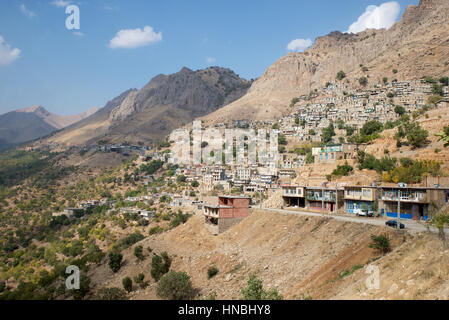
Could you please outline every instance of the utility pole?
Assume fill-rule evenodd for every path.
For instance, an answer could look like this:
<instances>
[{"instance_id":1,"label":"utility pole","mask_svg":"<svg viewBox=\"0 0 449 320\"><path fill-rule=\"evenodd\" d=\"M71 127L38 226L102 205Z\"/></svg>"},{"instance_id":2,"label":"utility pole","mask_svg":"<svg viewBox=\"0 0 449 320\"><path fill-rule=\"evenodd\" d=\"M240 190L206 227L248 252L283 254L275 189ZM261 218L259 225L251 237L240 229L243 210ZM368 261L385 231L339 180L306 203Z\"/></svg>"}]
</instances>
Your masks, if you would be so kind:
<instances>
[{"instance_id":1,"label":"utility pole","mask_svg":"<svg viewBox=\"0 0 449 320\"><path fill-rule=\"evenodd\" d=\"M400 230L400 202L402 193L401 190L398 190L398 204L397 221L397 229Z\"/></svg>"},{"instance_id":2,"label":"utility pole","mask_svg":"<svg viewBox=\"0 0 449 320\"><path fill-rule=\"evenodd\" d=\"M323 217L324 217L324 188L323 186L321 190L322 206L322 211L321 209Z\"/></svg>"}]
</instances>

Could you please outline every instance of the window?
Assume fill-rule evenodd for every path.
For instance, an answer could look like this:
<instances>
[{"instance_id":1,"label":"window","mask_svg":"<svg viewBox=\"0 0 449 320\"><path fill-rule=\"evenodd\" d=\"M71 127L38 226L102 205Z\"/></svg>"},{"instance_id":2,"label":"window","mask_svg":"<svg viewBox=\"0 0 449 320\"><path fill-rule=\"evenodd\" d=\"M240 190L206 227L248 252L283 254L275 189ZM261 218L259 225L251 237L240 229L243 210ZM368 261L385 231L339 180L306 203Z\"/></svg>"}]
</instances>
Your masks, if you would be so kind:
<instances>
[{"instance_id":1,"label":"window","mask_svg":"<svg viewBox=\"0 0 449 320\"><path fill-rule=\"evenodd\" d=\"M372 190L368 189L363 189L363 197L371 197L372 193Z\"/></svg>"}]
</instances>

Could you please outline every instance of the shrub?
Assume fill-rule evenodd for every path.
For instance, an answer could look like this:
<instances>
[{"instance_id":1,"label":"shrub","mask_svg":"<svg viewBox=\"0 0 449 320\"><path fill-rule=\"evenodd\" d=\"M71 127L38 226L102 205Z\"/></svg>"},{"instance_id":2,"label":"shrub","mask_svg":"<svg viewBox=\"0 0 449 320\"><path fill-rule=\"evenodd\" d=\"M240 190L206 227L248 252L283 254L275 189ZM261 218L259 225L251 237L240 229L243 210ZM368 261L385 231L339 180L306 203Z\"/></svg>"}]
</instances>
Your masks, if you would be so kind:
<instances>
[{"instance_id":1,"label":"shrub","mask_svg":"<svg viewBox=\"0 0 449 320\"><path fill-rule=\"evenodd\" d=\"M144 283L143 282L145 278L145 275L143 273L139 273L134 279L134 282L138 284Z\"/></svg>"},{"instance_id":2,"label":"shrub","mask_svg":"<svg viewBox=\"0 0 449 320\"><path fill-rule=\"evenodd\" d=\"M183 214L182 212L178 212L175 216L170 223L170 227L172 228L176 227L181 224L186 223L190 216L189 214Z\"/></svg>"},{"instance_id":3,"label":"shrub","mask_svg":"<svg viewBox=\"0 0 449 320\"><path fill-rule=\"evenodd\" d=\"M349 165L347 161L346 161L344 165L339 165L338 164L337 169L333 170L332 175L337 177L348 176L349 174L353 172L353 167Z\"/></svg>"},{"instance_id":4,"label":"shrub","mask_svg":"<svg viewBox=\"0 0 449 320\"><path fill-rule=\"evenodd\" d=\"M110 252L109 255L109 266L111 270L115 273L119 271L121 267L121 263L123 258L123 256L121 253L117 252Z\"/></svg>"},{"instance_id":5,"label":"shrub","mask_svg":"<svg viewBox=\"0 0 449 320\"><path fill-rule=\"evenodd\" d=\"M383 125L381 122L374 120L370 121L369 121L364 124L360 131L361 135L368 136L368 135L372 135L375 133L381 132L383 129Z\"/></svg>"},{"instance_id":6,"label":"shrub","mask_svg":"<svg viewBox=\"0 0 449 320\"><path fill-rule=\"evenodd\" d=\"M151 265L152 267L151 271L151 275L156 282L160 280L161 277L169 271L171 264L171 260L166 252L162 252L160 256L156 254L153 256Z\"/></svg>"},{"instance_id":7,"label":"shrub","mask_svg":"<svg viewBox=\"0 0 449 320\"><path fill-rule=\"evenodd\" d=\"M241 299L246 300L281 300L284 298L280 295L276 289L264 290L263 285L261 280L254 275L250 275L246 287L241 290L242 295Z\"/></svg>"},{"instance_id":8,"label":"shrub","mask_svg":"<svg viewBox=\"0 0 449 320\"><path fill-rule=\"evenodd\" d=\"M410 145L414 148L419 148L425 145L429 134L427 130L422 129L419 125L413 128L407 135L407 140Z\"/></svg>"},{"instance_id":9,"label":"shrub","mask_svg":"<svg viewBox=\"0 0 449 320\"><path fill-rule=\"evenodd\" d=\"M149 231L150 236L151 235L158 234L163 232L163 228L162 228L159 226L154 226L156 227L152 227Z\"/></svg>"},{"instance_id":10,"label":"shrub","mask_svg":"<svg viewBox=\"0 0 449 320\"><path fill-rule=\"evenodd\" d=\"M396 106L394 110L396 114L397 113L399 116L403 116L401 115L405 114L406 111L404 107L400 106Z\"/></svg>"},{"instance_id":11,"label":"shrub","mask_svg":"<svg viewBox=\"0 0 449 320\"><path fill-rule=\"evenodd\" d=\"M343 71L339 71L337 74L336 78L339 80L343 80L346 76L345 72Z\"/></svg>"},{"instance_id":12,"label":"shrub","mask_svg":"<svg viewBox=\"0 0 449 320\"><path fill-rule=\"evenodd\" d=\"M199 182L195 180L193 182L192 180L191 186L195 188L197 188L199 186Z\"/></svg>"},{"instance_id":13,"label":"shrub","mask_svg":"<svg viewBox=\"0 0 449 320\"><path fill-rule=\"evenodd\" d=\"M78 289L73 289L69 291L72 296L75 300L81 300L85 298L88 294L90 290L90 282L91 282L90 278L84 275L81 275L80 282L80 288Z\"/></svg>"},{"instance_id":14,"label":"shrub","mask_svg":"<svg viewBox=\"0 0 449 320\"><path fill-rule=\"evenodd\" d=\"M185 272L176 272L172 270L162 278L158 283L156 293L159 298L171 300L182 300L186 299L191 298L194 292L190 278Z\"/></svg>"},{"instance_id":15,"label":"shrub","mask_svg":"<svg viewBox=\"0 0 449 320\"><path fill-rule=\"evenodd\" d=\"M384 254L390 251L391 250L390 241L389 237L386 235L381 235L377 236L375 235L371 235L372 243L369 245L371 249L372 248L377 250L383 254Z\"/></svg>"},{"instance_id":16,"label":"shrub","mask_svg":"<svg viewBox=\"0 0 449 320\"><path fill-rule=\"evenodd\" d=\"M136 246L134 250L134 254L139 261L142 261L146 258L145 257L143 254L143 247L141 245L137 245L139 246Z\"/></svg>"},{"instance_id":17,"label":"shrub","mask_svg":"<svg viewBox=\"0 0 449 320\"><path fill-rule=\"evenodd\" d=\"M119 288L103 288L98 291L94 298L96 300L128 300L127 295L125 291Z\"/></svg>"},{"instance_id":18,"label":"shrub","mask_svg":"<svg viewBox=\"0 0 449 320\"><path fill-rule=\"evenodd\" d=\"M123 279L122 282L123 287L128 293L132 291L132 281L130 277L127 277Z\"/></svg>"},{"instance_id":19,"label":"shrub","mask_svg":"<svg viewBox=\"0 0 449 320\"><path fill-rule=\"evenodd\" d=\"M209 269L208 267L207 275L208 273L208 278L210 279L216 275L217 275L219 271L218 268L214 267L210 267Z\"/></svg>"},{"instance_id":20,"label":"shrub","mask_svg":"<svg viewBox=\"0 0 449 320\"><path fill-rule=\"evenodd\" d=\"M361 77L359 80L359 84L362 86L366 86L368 83L368 79L365 77Z\"/></svg>"}]
</instances>

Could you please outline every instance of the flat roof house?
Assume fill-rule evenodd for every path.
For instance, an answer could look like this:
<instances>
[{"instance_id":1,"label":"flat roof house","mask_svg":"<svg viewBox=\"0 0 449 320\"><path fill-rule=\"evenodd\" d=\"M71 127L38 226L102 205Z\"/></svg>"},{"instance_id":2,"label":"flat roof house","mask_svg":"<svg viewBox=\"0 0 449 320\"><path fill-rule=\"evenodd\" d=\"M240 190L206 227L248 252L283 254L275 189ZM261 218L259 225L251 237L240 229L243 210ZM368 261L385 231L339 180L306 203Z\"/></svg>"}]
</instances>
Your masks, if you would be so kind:
<instances>
[{"instance_id":1,"label":"flat roof house","mask_svg":"<svg viewBox=\"0 0 449 320\"><path fill-rule=\"evenodd\" d=\"M378 190L377 192L377 187L371 186L344 186L344 193L345 209L347 213L354 213L354 209L362 209L365 205L367 210L370 210L377 198Z\"/></svg>"},{"instance_id":2,"label":"flat roof house","mask_svg":"<svg viewBox=\"0 0 449 320\"><path fill-rule=\"evenodd\" d=\"M308 210L320 212L322 211L326 213L336 212L338 210L343 207L344 201L344 189L337 189L317 187L306 187L306 206Z\"/></svg>"},{"instance_id":3,"label":"flat roof house","mask_svg":"<svg viewBox=\"0 0 449 320\"><path fill-rule=\"evenodd\" d=\"M444 206L445 204L449 202L449 188L427 187L416 187L399 186L395 187L381 187L381 203L379 207L383 215L390 217L397 218L398 211L400 211L400 219L428 220L432 215L433 211ZM400 210L397 209L400 205Z\"/></svg>"},{"instance_id":4,"label":"flat roof house","mask_svg":"<svg viewBox=\"0 0 449 320\"><path fill-rule=\"evenodd\" d=\"M251 198L247 197L219 196L217 205L212 205L206 204L204 207L205 224L216 234L222 233L248 216Z\"/></svg>"}]
</instances>

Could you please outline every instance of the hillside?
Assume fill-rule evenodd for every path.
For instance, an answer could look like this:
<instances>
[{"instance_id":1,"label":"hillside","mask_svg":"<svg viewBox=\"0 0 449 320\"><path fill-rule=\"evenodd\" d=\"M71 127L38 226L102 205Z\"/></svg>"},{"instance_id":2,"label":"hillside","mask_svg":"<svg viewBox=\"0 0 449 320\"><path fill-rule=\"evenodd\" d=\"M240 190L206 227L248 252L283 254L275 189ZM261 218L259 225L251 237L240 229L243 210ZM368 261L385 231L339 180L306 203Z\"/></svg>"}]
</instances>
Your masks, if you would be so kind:
<instances>
[{"instance_id":1,"label":"hillside","mask_svg":"<svg viewBox=\"0 0 449 320\"><path fill-rule=\"evenodd\" d=\"M253 273L263 280L265 287L278 289L286 299L324 299L379 298L390 299L413 298L422 299L449 296L445 284L449 279L448 270L443 268L444 261L448 260L448 251L440 251L441 243L436 237L428 235L409 235L406 242L394 230L366 225L338 222L331 219L310 218L266 212L255 212L241 223L215 238L204 226L201 215L194 216L185 224L163 234L149 237L135 245L142 245L146 251L149 246L154 253L168 252L173 259L172 270L185 271L192 277L194 287L198 289L200 296L205 297L215 292L218 299L239 299L240 289L245 286L249 275ZM150 279L151 257L137 263L133 247L123 252L125 262L117 274L113 274L109 267L105 264L89 272L95 290L106 287L121 287L121 280L127 276L132 278L141 272L145 274L146 279ZM393 251L383 257L369 247L371 234L387 233L392 240ZM381 289L374 292L368 291L364 285L366 278L365 267L372 263L381 267ZM131 294L131 299L157 299L155 292L156 284L152 278L147 289L136 289ZM428 280L422 283L422 287L411 287L409 279L417 275ZM209 280L207 276L207 269L213 265L219 269L218 275ZM357 269L343 277L344 271ZM393 284L397 284L396 290Z\"/></svg>"},{"instance_id":2,"label":"hillside","mask_svg":"<svg viewBox=\"0 0 449 320\"><path fill-rule=\"evenodd\" d=\"M101 140L106 140L110 142L119 142L126 141L134 143L141 141L155 141L163 138L173 130L199 117L206 115L239 98L245 94L251 83L241 78L231 70L217 67L212 67L203 70L193 71L185 67L177 73L170 75L159 75L153 78L149 83L139 90L132 89L122 94L104 107L93 117L52 137L49 141L73 145L80 145Z\"/></svg>"},{"instance_id":3,"label":"hillside","mask_svg":"<svg viewBox=\"0 0 449 320\"><path fill-rule=\"evenodd\" d=\"M313 46L301 53L290 53L280 59L267 69L263 76L256 80L247 94L240 99L203 118L208 123L226 122L235 119L260 120L272 120L285 114L292 99L307 94L313 89L321 88L329 81L335 81L336 75L339 71L344 71L347 76L343 81L355 87L359 86L358 80L362 75L368 78L371 83L376 82L381 83L383 77L390 79L406 80L419 79L426 76L441 76L449 73L449 40L447 33L449 26L449 2L445 0L421 0L419 6L408 6L401 20L387 30L366 30L357 34L346 34L336 31L316 39ZM361 65L367 67L368 71L362 71ZM395 68L397 73L392 72Z\"/></svg>"}]
</instances>

